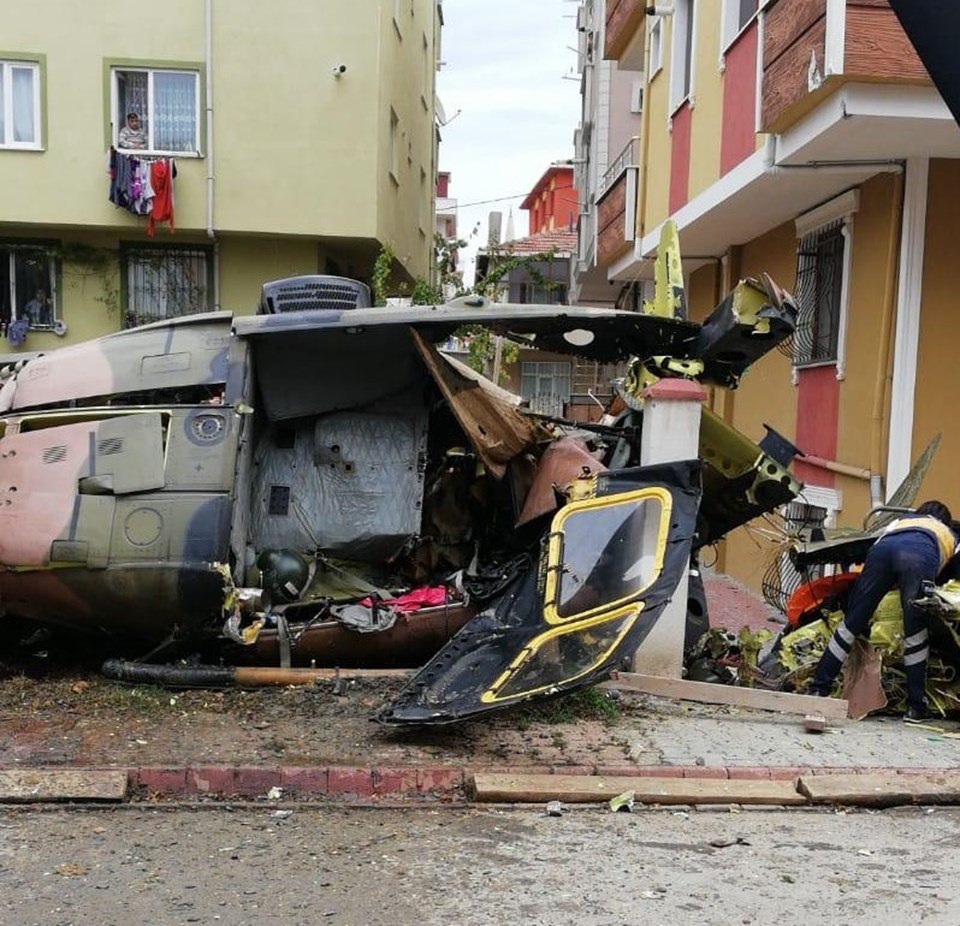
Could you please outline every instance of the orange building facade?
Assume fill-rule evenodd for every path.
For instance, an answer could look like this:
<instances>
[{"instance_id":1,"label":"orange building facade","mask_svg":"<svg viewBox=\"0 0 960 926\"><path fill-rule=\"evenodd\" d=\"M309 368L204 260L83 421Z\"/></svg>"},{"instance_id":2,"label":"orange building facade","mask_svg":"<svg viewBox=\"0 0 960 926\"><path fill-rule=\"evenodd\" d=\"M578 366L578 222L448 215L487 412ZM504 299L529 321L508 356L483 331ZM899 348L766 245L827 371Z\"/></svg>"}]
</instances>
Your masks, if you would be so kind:
<instances>
[{"instance_id":1,"label":"orange building facade","mask_svg":"<svg viewBox=\"0 0 960 926\"><path fill-rule=\"evenodd\" d=\"M577 192L574 186L574 168L566 162L556 162L547 169L521 204L521 208L529 212L529 234L534 235L546 232L571 230L576 227L578 208Z\"/></svg>"},{"instance_id":2,"label":"orange building facade","mask_svg":"<svg viewBox=\"0 0 960 926\"><path fill-rule=\"evenodd\" d=\"M791 516L857 527L871 507L886 500L934 435L942 434L939 450L921 488L922 497L937 497L960 511L960 422L944 411L952 405L952 357L960 331L952 273L960 230L960 132L886 0L676 0L652 16L640 0L606 0L594 44L605 58L638 72L644 89L636 177L623 191L607 190L611 202L628 199L633 227L613 226L624 238L597 250L607 280L627 290L650 280L661 227L670 218L679 228L691 317L701 320L738 279L766 272L797 295L802 313L791 349L757 363L736 392L716 391L709 402L726 420L758 439L766 422L796 443L808 456L794 465L806 494ZM756 536L748 529L730 537L718 553L718 567L759 588L763 566Z\"/></svg>"}]
</instances>

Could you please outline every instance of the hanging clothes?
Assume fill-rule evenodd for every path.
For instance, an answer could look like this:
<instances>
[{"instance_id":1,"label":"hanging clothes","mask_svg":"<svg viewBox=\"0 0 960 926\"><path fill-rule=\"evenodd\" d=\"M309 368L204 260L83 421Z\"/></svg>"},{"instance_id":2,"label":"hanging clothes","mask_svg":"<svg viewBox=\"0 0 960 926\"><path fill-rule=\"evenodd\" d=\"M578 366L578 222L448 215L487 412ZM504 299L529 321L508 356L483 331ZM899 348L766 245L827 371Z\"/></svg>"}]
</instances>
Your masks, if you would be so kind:
<instances>
[{"instance_id":1,"label":"hanging clothes","mask_svg":"<svg viewBox=\"0 0 960 926\"><path fill-rule=\"evenodd\" d=\"M126 153L111 147L108 156L108 172L110 180L108 200L119 208L123 208L135 215L148 217L147 234L154 237L156 222L167 222L170 232L174 231L174 213L173 180L178 172L173 158L145 158Z\"/></svg>"},{"instance_id":2,"label":"hanging clothes","mask_svg":"<svg viewBox=\"0 0 960 926\"><path fill-rule=\"evenodd\" d=\"M29 320L25 318L18 318L9 324L6 336L11 346L18 346L26 340L29 328Z\"/></svg>"},{"instance_id":3,"label":"hanging clothes","mask_svg":"<svg viewBox=\"0 0 960 926\"><path fill-rule=\"evenodd\" d=\"M148 236L153 237L155 233L155 223L166 221L171 235L174 230L174 212L173 179L175 168L171 159L159 159L151 164L150 181L154 194L151 211L148 216L147 227Z\"/></svg>"}]
</instances>

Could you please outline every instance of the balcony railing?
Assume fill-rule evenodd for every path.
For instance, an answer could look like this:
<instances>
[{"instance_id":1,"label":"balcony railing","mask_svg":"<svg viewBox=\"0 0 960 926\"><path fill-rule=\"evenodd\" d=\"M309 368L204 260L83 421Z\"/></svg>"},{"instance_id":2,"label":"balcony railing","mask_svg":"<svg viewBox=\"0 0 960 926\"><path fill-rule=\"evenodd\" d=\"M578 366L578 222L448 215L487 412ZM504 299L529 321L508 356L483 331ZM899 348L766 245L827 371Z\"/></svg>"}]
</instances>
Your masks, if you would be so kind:
<instances>
[{"instance_id":1,"label":"balcony railing","mask_svg":"<svg viewBox=\"0 0 960 926\"><path fill-rule=\"evenodd\" d=\"M627 143L617 156L609 165L599 181L597 195L601 196L606 189L614 183L627 168L639 166L639 136L633 136Z\"/></svg>"},{"instance_id":2,"label":"balcony railing","mask_svg":"<svg viewBox=\"0 0 960 926\"><path fill-rule=\"evenodd\" d=\"M596 261L598 266L607 267L630 250L635 237L635 228L639 169L635 166L626 166L616 176L612 183L605 189L597 204L597 230Z\"/></svg>"},{"instance_id":3,"label":"balcony railing","mask_svg":"<svg viewBox=\"0 0 960 926\"><path fill-rule=\"evenodd\" d=\"M606 24L603 57L607 59L618 60L628 48L644 22L647 3L640 0L606 0Z\"/></svg>"},{"instance_id":4,"label":"balcony railing","mask_svg":"<svg viewBox=\"0 0 960 926\"><path fill-rule=\"evenodd\" d=\"M845 82L930 84L929 76L887 0L771 0L763 10L762 87L762 128L764 132L781 132Z\"/></svg>"}]
</instances>

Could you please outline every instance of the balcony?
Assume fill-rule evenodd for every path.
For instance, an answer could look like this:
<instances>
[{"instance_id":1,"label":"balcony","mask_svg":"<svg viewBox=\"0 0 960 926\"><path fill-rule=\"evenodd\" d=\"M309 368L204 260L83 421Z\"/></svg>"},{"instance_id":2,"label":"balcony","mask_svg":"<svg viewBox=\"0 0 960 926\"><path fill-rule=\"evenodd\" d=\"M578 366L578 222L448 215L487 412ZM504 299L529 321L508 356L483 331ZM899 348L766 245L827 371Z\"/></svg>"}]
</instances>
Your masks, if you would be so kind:
<instances>
[{"instance_id":1,"label":"balcony","mask_svg":"<svg viewBox=\"0 0 960 926\"><path fill-rule=\"evenodd\" d=\"M632 248L635 235L638 177L639 137L633 137L611 164L601 179L597 204L597 235L596 258L598 267L607 267Z\"/></svg>"},{"instance_id":2,"label":"balcony","mask_svg":"<svg viewBox=\"0 0 960 926\"><path fill-rule=\"evenodd\" d=\"M846 83L931 86L930 79L917 54L886 0L771 0L763 11L761 119L763 132L782 133Z\"/></svg>"},{"instance_id":3,"label":"balcony","mask_svg":"<svg viewBox=\"0 0 960 926\"><path fill-rule=\"evenodd\" d=\"M642 50L646 4L640 0L606 0L606 15L605 42L603 53L604 59L623 61L629 51L633 52L639 45L639 53L642 58ZM642 69L643 64L641 59L639 66L627 64L632 69Z\"/></svg>"}]
</instances>

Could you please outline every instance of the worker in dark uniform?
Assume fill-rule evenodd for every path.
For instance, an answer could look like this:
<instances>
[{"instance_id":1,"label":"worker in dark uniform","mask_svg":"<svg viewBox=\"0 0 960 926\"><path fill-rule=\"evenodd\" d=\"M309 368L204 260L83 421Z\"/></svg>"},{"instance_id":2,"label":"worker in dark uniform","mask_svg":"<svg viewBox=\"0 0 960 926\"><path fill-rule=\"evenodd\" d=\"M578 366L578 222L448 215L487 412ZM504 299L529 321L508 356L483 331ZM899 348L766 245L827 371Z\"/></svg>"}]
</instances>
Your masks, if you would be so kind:
<instances>
[{"instance_id":1,"label":"worker in dark uniform","mask_svg":"<svg viewBox=\"0 0 960 926\"><path fill-rule=\"evenodd\" d=\"M907 682L907 711L903 720L913 723L922 722L928 715L925 693L926 667L929 653L927 616L914 602L920 595L924 580L934 580L957 551L958 538L952 526L951 512L942 502L931 500L921 505L915 514L899 518L886 528L867 555L863 569L851 592L843 621L837 628L817 667L810 689L812 694L828 696L857 636L867 636L871 618L883 597L895 587L899 587L904 623L904 660Z\"/></svg>"}]
</instances>

